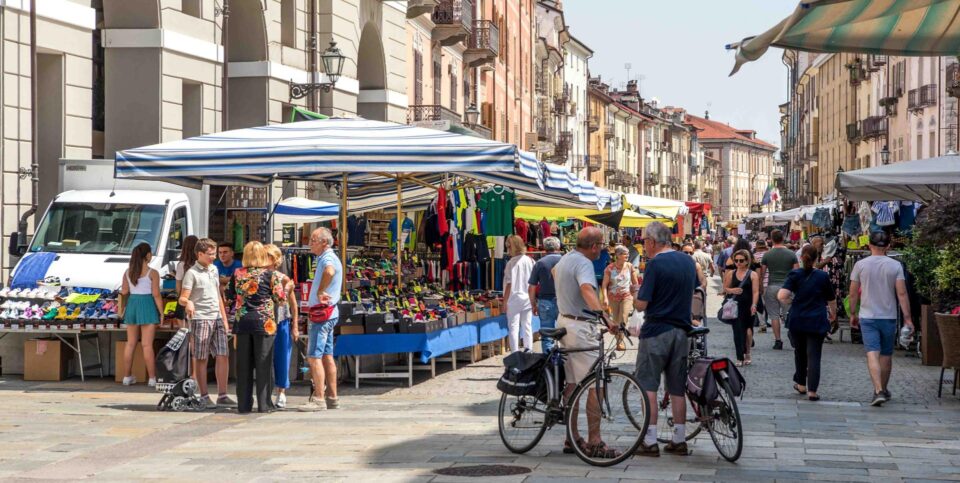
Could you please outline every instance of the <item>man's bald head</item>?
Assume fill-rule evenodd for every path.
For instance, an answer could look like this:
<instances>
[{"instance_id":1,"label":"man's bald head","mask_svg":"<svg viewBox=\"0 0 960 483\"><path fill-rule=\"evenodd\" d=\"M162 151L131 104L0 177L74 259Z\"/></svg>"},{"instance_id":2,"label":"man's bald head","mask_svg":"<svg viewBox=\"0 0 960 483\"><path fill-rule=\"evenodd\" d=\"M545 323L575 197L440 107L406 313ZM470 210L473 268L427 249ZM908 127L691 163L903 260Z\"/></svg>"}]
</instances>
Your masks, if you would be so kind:
<instances>
[{"instance_id":1,"label":"man's bald head","mask_svg":"<svg viewBox=\"0 0 960 483\"><path fill-rule=\"evenodd\" d=\"M598 244L603 244L603 238L602 231L595 227L585 227L578 233L577 240L577 248L585 249L589 249Z\"/></svg>"}]
</instances>

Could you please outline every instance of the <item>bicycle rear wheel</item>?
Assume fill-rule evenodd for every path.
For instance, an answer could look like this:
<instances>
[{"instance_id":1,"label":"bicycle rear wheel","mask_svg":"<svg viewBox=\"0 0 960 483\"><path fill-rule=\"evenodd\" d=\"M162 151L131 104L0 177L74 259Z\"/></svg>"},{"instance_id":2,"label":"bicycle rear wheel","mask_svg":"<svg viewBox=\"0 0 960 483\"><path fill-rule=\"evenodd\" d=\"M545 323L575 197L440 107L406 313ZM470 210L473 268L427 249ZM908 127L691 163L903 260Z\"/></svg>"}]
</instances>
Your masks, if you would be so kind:
<instances>
[{"instance_id":1,"label":"bicycle rear wheel","mask_svg":"<svg viewBox=\"0 0 960 483\"><path fill-rule=\"evenodd\" d=\"M503 393L499 405L499 432L501 439L509 451L520 454L527 452L536 446L546 431L548 424L547 405L534 396L513 396Z\"/></svg>"},{"instance_id":2,"label":"bicycle rear wheel","mask_svg":"<svg viewBox=\"0 0 960 483\"><path fill-rule=\"evenodd\" d=\"M579 384L572 394L567 412L567 439L575 442L580 436L587 442L585 446L573 445L575 452L586 463L596 466L611 466L630 458L639 446L649 424L649 403L640 384L631 374L615 369L605 370L605 378L598 382L596 373L591 374Z\"/></svg>"},{"instance_id":3,"label":"bicycle rear wheel","mask_svg":"<svg viewBox=\"0 0 960 483\"><path fill-rule=\"evenodd\" d=\"M718 400L709 406L710 416L707 428L714 443L722 457L731 463L738 460L742 452L743 444L743 431L741 417L736 402L727 380L719 380Z\"/></svg>"},{"instance_id":4,"label":"bicycle rear wheel","mask_svg":"<svg viewBox=\"0 0 960 483\"><path fill-rule=\"evenodd\" d=\"M663 387L658 390L657 399L658 404L657 435L657 440L661 443L668 443L672 441L676 423L673 416L671 399L666 393ZM685 440L690 441L700 434L702 427L698 419L697 410L691 401L687 398L687 402L685 432L686 430Z\"/></svg>"}]
</instances>

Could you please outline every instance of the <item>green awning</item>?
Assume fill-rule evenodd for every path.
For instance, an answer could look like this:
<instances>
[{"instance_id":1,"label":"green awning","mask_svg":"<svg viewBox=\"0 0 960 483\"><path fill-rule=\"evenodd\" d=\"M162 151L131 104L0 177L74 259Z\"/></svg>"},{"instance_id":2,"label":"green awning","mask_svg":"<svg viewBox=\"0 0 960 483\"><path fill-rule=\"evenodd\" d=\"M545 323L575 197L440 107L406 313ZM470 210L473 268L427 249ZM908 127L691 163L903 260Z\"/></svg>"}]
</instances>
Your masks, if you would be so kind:
<instances>
[{"instance_id":1,"label":"green awning","mask_svg":"<svg viewBox=\"0 0 960 483\"><path fill-rule=\"evenodd\" d=\"M310 111L309 110L294 106L291 113L291 117L289 122L296 122L320 119L328 119L328 116Z\"/></svg>"},{"instance_id":2,"label":"green awning","mask_svg":"<svg viewBox=\"0 0 960 483\"><path fill-rule=\"evenodd\" d=\"M843 52L908 56L951 56L960 54L960 0L804 0L796 7L793 14L762 34L726 46L736 52L736 62L731 76L745 63L759 59L772 46L803 51L832 53Z\"/></svg>"}]
</instances>

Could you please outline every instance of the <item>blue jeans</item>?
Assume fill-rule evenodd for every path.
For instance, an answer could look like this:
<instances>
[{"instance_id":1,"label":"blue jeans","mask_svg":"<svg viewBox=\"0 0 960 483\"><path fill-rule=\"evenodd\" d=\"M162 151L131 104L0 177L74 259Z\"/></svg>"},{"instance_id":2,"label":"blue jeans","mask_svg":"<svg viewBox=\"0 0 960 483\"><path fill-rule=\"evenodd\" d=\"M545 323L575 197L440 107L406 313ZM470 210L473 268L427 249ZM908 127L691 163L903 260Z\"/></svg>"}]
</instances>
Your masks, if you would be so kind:
<instances>
[{"instance_id":1,"label":"blue jeans","mask_svg":"<svg viewBox=\"0 0 960 483\"><path fill-rule=\"evenodd\" d=\"M893 354L895 342L897 335L897 319L880 319L860 318L860 325L863 344L867 352L878 352L883 356L889 356Z\"/></svg>"},{"instance_id":2,"label":"blue jeans","mask_svg":"<svg viewBox=\"0 0 960 483\"><path fill-rule=\"evenodd\" d=\"M291 335L291 321L288 320L279 322L274 345L273 363L275 382L275 387L285 389L290 388L290 369L293 341Z\"/></svg>"},{"instance_id":3,"label":"blue jeans","mask_svg":"<svg viewBox=\"0 0 960 483\"><path fill-rule=\"evenodd\" d=\"M539 315L541 328L555 328L558 315L558 310L555 299L538 299L537 304ZM543 353L549 353L555 344L553 338L543 337L541 341Z\"/></svg>"},{"instance_id":4,"label":"blue jeans","mask_svg":"<svg viewBox=\"0 0 960 483\"><path fill-rule=\"evenodd\" d=\"M337 318L332 318L324 322L309 324L308 349L306 356L308 358L320 358L326 355L332 356L334 352L334 328L338 320Z\"/></svg>"}]
</instances>

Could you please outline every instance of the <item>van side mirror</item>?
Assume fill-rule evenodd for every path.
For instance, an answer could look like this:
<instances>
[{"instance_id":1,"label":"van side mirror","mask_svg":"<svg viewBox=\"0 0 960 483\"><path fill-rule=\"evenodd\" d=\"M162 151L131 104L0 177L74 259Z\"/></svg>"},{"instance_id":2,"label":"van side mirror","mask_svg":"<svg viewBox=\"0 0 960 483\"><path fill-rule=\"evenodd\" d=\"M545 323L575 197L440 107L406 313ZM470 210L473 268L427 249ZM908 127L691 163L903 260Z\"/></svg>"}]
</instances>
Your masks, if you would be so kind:
<instances>
[{"instance_id":1,"label":"van side mirror","mask_svg":"<svg viewBox=\"0 0 960 483\"><path fill-rule=\"evenodd\" d=\"M19 232L12 232L9 239L8 248L8 252L11 256L19 258L23 256L26 252L27 246L20 244L20 236Z\"/></svg>"}]
</instances>

